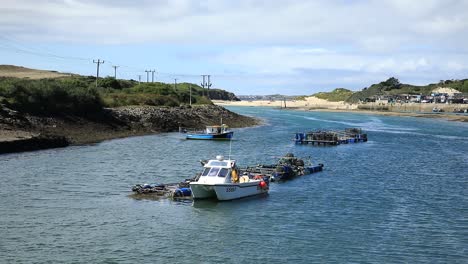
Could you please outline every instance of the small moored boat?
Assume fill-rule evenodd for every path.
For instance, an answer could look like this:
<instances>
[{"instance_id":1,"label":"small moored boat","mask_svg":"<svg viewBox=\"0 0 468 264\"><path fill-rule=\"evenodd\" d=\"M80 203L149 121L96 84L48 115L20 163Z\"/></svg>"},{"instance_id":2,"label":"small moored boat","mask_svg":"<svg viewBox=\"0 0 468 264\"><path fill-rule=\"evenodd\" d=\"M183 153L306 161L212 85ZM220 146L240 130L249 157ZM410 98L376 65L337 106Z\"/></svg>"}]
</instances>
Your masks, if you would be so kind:
<instances>
[{"instance_id":1,"label":"small moored boat","mask_svg":"<svg viewBox=\"0 0 468 264\"><path fill-rule=\"evenodd\" d=\"M230 131L228 126L224 124L220 125L208 126L206 126L205 130L201 131L195 132L186 131L187 135L186 134L186 139L199 140L230 140L233 136L234 131Z\"/></svg>"},{"instance_id":2,"label":"small moored boat","mask_svg":"<svg viewBox=\"0 0 468 264\"><path fill-rule=\"evenodd\" d=\"M219 200L231 200L267 193L269 189L269 178L261 175L239 175L239 170L237 169L235 160L225 160L223 156L217 156L216 159L207 161L204 165L202 173L196 182L190 182L190 186L193 198L196 199L215 198Z\"/></svg>"}]
</instances>

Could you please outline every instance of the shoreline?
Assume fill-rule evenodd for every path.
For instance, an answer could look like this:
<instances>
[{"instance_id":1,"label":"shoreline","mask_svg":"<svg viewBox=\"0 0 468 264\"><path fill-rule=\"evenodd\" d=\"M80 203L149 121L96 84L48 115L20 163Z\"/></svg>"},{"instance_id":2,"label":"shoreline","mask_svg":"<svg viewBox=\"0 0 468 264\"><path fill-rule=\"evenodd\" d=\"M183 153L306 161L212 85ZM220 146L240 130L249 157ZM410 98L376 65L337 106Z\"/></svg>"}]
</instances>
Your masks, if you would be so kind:
<instances>
[{"instance_id":1,"label":"shoreline","mask_svg":"<svg viewBox=\"0 0 468 264\"><path fill-rule=\"evenodd\" d=\"M254 126L262 123L260 119L241 115L230 111L221 106L213 105L206 105L190 107L186 106L169 108L165 107L141 106L135 106L116 108L108 108L92 116L85 117L73 116L53 116L41 117L15 111L0 105L0 154L28 151L75 145L81 145L92 144L114 139L178 131L180 127L203 128L207 125L219 124L221 116L224 122L233 128Z\"/></svg>"},{"instance_id":2,"label":"shoreline","mask_svg":"<svg viewBox=\"0 0 468 264\"><path fill-rule=\"evenodd\" d=\"M415 111L411 112L407 111L375 110L359 109L358 107L364 104L347 104L343 102L330 102L321 99L308 97L305 101L300 102L296 101L286 102L286 108L284 108L283 102L277 101L242 101L238 102L224 101L213 101L216 105L225 106L256 107L264 107L281 108L288 110L327 112L337 112L363 114L368 114L388 116L411 117L434 118L444 119L449 121L462 122L468 122L468 114L460 113L440 112L419 112ZM412 104L405 105L403 104L399 104L397 109L406 109L422 108L421 106ZM432 111L433 104L423 105L426 110L429 106ZM381 105L376 105L375 108L384 108L389 106ZM460 105L448 105L453 108ZM442 104L436 104L437 107ZM468 108L468 104L464 107Z\"/></svg>"},{"instance_id":3,"label":"shoreline","mask_svg":"<svg viewBox=\"0 0 468 264\"><path fill-rule=\"evenodd\" d=\"M330 109L304 109L298 108L294 110L308 111L327 112L337 112L354 113L359 114L380 115L387 116L410 117L433 118L447 119L445 120L451 121L464 122L468 122L468 115L464 114L452 114L444 113L422 112L403 112L381 111L359 110L352 110Z\"/></svg>"}]
</instances>

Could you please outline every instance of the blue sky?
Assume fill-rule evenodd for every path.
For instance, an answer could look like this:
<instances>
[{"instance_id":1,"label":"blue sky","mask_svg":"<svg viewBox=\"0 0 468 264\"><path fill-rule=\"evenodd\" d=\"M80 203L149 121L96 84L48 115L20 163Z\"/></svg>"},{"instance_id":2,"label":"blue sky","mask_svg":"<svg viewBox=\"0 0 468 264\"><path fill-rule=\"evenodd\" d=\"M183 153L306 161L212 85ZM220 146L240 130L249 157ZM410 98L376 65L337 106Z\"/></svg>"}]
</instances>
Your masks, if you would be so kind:
<instances>
[{"instance_id":1,"label":"blue sky","mask_svg":"<svg viewBox=\"0 0 468 264\"><path fill-rule=\"evenodd\" d=\"M137 79L139 74L146 81L146 70L156 69L156 80L167 82L189 82L200 83L202 74L211 74L213 87L226 89L239 95L252 94L272 94L307 95L340 87L358 90L393 76L405 83L425 84L445 79L457 79L468 78L468 0L319 0L315 1L297 0L267 1L263 0L131 0L2 0L0 6L0 63L94 76L96 69L93 59L106 60L101 69L101 76L113 75L113 65L119 65L118 78Z\"/></svg>"}]
</instances>

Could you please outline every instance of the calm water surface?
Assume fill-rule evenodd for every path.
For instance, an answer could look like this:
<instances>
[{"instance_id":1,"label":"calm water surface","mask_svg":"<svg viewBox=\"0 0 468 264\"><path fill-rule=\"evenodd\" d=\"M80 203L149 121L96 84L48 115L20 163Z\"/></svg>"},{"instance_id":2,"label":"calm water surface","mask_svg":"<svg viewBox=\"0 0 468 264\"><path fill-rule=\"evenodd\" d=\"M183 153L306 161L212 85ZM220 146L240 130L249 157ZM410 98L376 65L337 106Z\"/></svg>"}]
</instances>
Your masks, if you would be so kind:
<instances>
[{"instance_id":1,"label":"calm water surface","mask_svg":"<svg viewBox=\"0 0 468 264\"><path fill-rule=\"evenodd\" d=\"M0 263L294 263L423 263L467 263L468 257L468 124L431 119L390 117L344 113L282 111L271 108L229 108L240 113L264 118L266 125L252 128L237 129L231 145L227 142L185 141L178 133L172 133L114 140L93 145L6 155L0 157ZM289 151L303 157L312 156L315 162L325 164L325 171L280 184L271 184L270 195L229 202L202 201L193 203L162 200L136 199L129 197L131 186L137 183L176 182L191 177L202 168L198 161L222 154L228 156L230 147L232 155L242 166L272 161ZM295 145L291 141L294 132L319 128L340 129L353 126L367 130L370 142L332 147L318 147Z\"/></svg>"}]
</instances>

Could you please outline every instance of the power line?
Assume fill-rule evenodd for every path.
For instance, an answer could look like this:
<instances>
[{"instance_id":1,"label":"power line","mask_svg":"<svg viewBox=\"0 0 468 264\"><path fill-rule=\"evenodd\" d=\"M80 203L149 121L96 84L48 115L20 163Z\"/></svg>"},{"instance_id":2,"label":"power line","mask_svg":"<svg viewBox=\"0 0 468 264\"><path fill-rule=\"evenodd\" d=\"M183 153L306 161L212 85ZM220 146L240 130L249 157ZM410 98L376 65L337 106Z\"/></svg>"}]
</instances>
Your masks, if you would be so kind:
<instances>
[{"instance_id":1,"label":"power line","mask_svg":"<svg viewBox=\"0 0 468 264\"><path fill-rule=\"evenodd\" d=\"M70 56L65 56L59 55L49 52L34 50L21 44L18 41L12 40L4 36L0 36L0 38L10 43L2 43L3 48L13 50L19 53L29 54L44 57L63 59L70 60L76 60L89 61L90 59L91 58L86 58Z\"/></svg>"}]
</instances>

